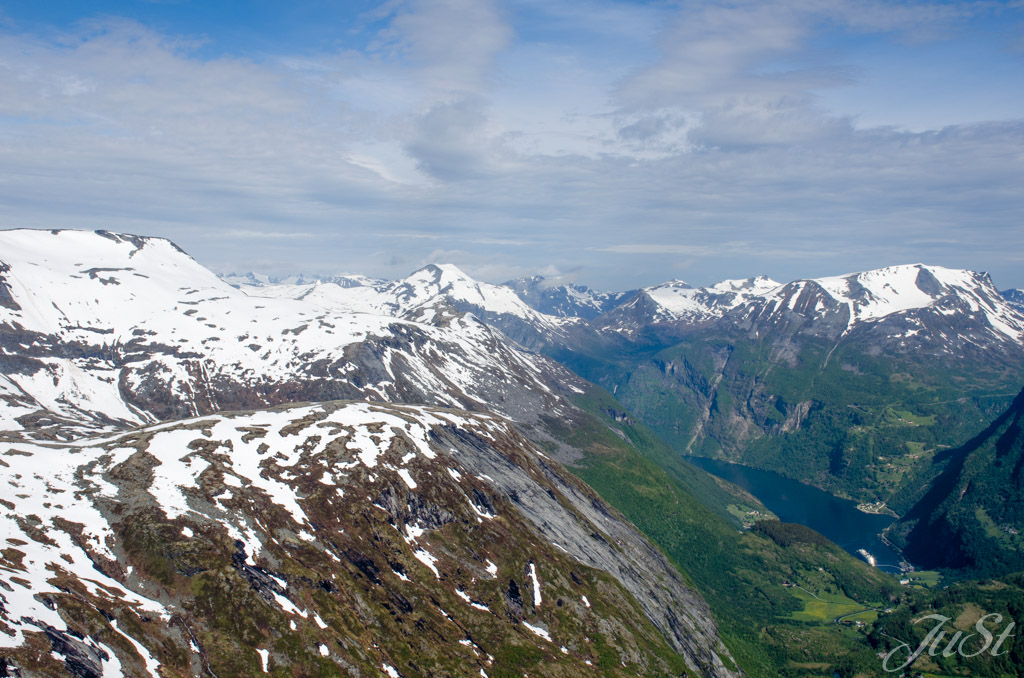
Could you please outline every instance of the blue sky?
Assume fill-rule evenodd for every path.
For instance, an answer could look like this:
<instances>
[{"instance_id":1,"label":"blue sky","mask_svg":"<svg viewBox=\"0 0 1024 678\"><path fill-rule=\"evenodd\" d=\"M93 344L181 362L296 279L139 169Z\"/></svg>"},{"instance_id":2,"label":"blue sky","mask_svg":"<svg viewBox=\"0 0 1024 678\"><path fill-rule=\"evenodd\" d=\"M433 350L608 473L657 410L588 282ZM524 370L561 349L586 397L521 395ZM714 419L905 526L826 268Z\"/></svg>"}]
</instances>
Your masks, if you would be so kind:
<instances>
[{"instance_id":1,"label":"blue sky","mask_svg":"<svg viewBox=\"0 0 1024 678\"><path fill-rule=\"evenodd\" d=\"M1000 288L1024 285L1024 3L807 0L752 2L616 2L601 0L180 1L0 2L0 227L103 228L169 237L216 271L353 273L397 278L430 261L451 263L492 282L537 272L612 290L680 278L699 284L760 274L787 280L917 261L989 271Z\"/></svg>"}]
</instances>

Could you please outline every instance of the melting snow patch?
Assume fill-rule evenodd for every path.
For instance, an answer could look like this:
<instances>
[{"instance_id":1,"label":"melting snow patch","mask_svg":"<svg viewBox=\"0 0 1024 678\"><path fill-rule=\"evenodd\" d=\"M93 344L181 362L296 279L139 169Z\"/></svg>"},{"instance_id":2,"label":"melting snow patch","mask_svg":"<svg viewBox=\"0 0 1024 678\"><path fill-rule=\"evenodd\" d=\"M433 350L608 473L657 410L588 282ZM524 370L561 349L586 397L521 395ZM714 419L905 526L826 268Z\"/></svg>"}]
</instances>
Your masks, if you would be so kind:
<instances>
[{"instance_id":1,"label":"melting snow patch","mask_svg":"<svg viewBox=\"0 0 1024 678\"><path fill-rule=\"evenodd\" d=\"M287 598L275 592L271 591L276 601L283 611L289 614L294 614L305 617L305 613L300 610Z\"/></svg>"},{"instance_id":2,"label":"melting snow patch","mask_svg":"<svg viewBox=\"0 0 1024 678\"><path fill-rule=\"evenodd\" d=\"M328 626L317 613L314 612L313 619L317 626L321 629L327 629Z\"/></svg>"},{"instance_id":3,"label":"melting snow patch","mask_svg":"<svg viewBox=\"0 0 1024 678\"><path fill-rule=\"evenodd\" d=\"M262 669L264 673L269 673L268 669L269 651L264 649L257 649L256 652L260 655L261 661Z\"/></svg>"},{"instance_id":4,"label":"melting snow patch","mask_svg":"<svg viewBox=\"0 0 1024 678\"><path fill-rule=\"evenodd\" d=\"M498 569L496 565L488 559L487 564L486 571L492 578L496 578Z\"/></svg>"},{"instance_id":5,"label":"melting snow patch","mask_svg":"<svg viewBox=\"0 0 1024 678\"><path fill-rule=\"evenodd\" d=\"M407 469L399 469L397 472L402 479L405 483L410 489L415 489L417 486L416 482L413 480Z\"/></svg>"},{"instance_id":6,"label":"melting snow patch","mask_svg":"<svg viewBox=\"0 0 1024 678\"><path fill-rule=\"evenodd\" d=\"M587 609L591 607L589 601L585 595L581 595L581 599Z\"/></svg>"},{"instance_id":7,"label":"melting snow patch","mask_svg":"<svg viewBox=\"0 0 1024 678\"><path fill-rule=\"evenodd\" d=\"M391 678L400 678L400 674L395 667L391 666L387 664L382 664L382 668L387 675Z\"/></svg>"},{"instance_id":8,"label":"melting snow patch","mask_svg":"<svg viewBox=\"0 0 1024 678\"><path fill-rule=\"evenodd\" d=\"M525 627L538 636L550 642L552 640L550 635L548 631L540 627L532 625L524 621L522 622Z\"/></svg>"},{"instance_id":9,"label":"melting snow patch","mask_svg":"<svg viewBox=\"0 0 1024 678\"><path fill-rule=\"evenodd\" d=\"M492 519L496 517L496 515L489 512L478 507L474 501L470 500L470 505L473 511L477 514L479 523L483 521L478 518L483 518Z\"/></svg>"},{"instance_id":10,"label":"melting snow patch","mask_svg":"<svg viewBox=\"0 0 1024 678\"><path fill-rule=\"evenodd\" d=\"M535 564L531 561L529 565L530 569L529 576L532 580L534 597L534 605L537 606L541 605L542 599L540 585L537 577Z\"/></svg>"},{"instance_id":11,"label":"melting snow patch","mask_svg":"<svg viewBox=\"0 0 1024 678\"><path fill-rule=\"evenodd\" d=\"M425 533L425 529L413 524L405 524L405 530L406 534L405 539L407 543L411 543Z\"/></svg>"},{"instance_id":12,"label":"melting snow patch","mask_svg":"<svg viewBox=\"0 0 1024 678\"><path fill-rule=\"evenodd\" d=\"M181 533L187 538L192 538L194 534L192 529L184 525L181 529Z\"/></svg>"},{"instance_id":13,"label":"melting snow patch","mask_svg":"<svg viewBox=\"0 0 1024 678\"><path fill-rule=\"evenodd\" d=\"M160 664L143 645L130 636L121 631L117 625L117 619L111 621L112 628L129 641L135 648L138 653L143 659L146 665L147 670L151 676L159 676L158 672Z\"/></svg>"},{"instance_id":14,"label":"melting snow patch","mask_svg":"<svg viewBox=\"0 0 1024 678\"><path fill-rule=\"evenodd\" d=\"M448 472L451 477L457 482L461 481L462 476L456 469L452 468L447 468Z\"/></svg>"},{"instance_id":15,"label":"melting snow patch","mask_svg":"<svg viewBox=\"0 0 1024 678\"><path fill-rule=\"evenodd\" d=\"M414 556L434 573L435 577L439 579L439 572L434 564L437 560L434 556L425 550L421 548L413 552Z\"/></svg>"},{"instance_id":16,"label":"melting snow patch","mask_svg":"<svg viewBox=\"0 0 1024 678\"><path fill-rule=\"evenodd\" d=\"M319 642L318 647L320 655L324 657L328 657L330 653L327 645L320 643Z\"/></svg>"}]
</instances>

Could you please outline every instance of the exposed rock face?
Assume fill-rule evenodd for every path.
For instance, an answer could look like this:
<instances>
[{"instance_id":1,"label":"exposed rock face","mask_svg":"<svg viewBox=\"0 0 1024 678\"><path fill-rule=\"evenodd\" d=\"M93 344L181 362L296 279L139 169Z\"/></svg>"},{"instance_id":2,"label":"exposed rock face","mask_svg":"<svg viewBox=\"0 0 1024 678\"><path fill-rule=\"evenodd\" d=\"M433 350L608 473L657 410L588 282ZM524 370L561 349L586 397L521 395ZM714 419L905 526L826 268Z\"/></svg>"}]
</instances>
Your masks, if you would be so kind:
<instances>
[{"instance_id":1,"label":"exposed rock face","mask_svg":"<svg viewBox=\"0 0 1024 678\"><path fill-rule=\"evenodd\" d=\"M0 656L24 670L57 674L57 659L32 649L50 645L73 676L152 673L158 664L167 674L259 675L265 666L310 675L314 667L329 674L375 675L388 665L403 675L474 675L486 671L525 671L542 661L544 675L585 675L599 665L604 675L677 675L685 666L703 676L731 676L708 609L660 553L586 487L515 431L509 421L488 415L417 407L339 402L185 420L64 447L31 443L12 444L3 456L5 548L0 571L4 608L0 615Z\"/></svg>"},{"instance_id":2,"label":"exposed rock face","mask_svg":"<svg viewBox=\"0 0 1024 678\"><path fill-rule=\"evenodd\" d=\"M917 469L934 449L958 444L998 413L1024 379L1024 315L997 292L987 274L915 264L828 278L796 281L771 287L750 281L727 294L674 282L649 289L593 322L617 340L582 342L564 352L580 374L606 387L632 414L680 452L702 456L722 457L772 470L862 501L901 501L914 472L893 477L891 468Z\"/></svg>"}]
</instances>

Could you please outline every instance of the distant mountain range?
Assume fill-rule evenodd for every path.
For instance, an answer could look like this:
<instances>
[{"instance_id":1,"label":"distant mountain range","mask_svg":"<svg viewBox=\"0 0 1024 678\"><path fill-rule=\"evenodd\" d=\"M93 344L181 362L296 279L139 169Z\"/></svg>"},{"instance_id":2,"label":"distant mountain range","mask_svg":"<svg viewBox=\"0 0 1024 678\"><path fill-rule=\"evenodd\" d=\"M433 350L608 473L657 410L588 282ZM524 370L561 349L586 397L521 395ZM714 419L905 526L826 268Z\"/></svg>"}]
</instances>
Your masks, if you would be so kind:
<instances>
[{"instance_id":1,"label":"distant mountain range","mask_svg":"<svg viewBox=\"0 0 1024 678\"><path fill-rule=\"evenodd\" d=\"M1024 290L1020 289L1009 289L1000 292L1001 296L1018 309L1024 311Z\"/></svg>"},{"instance_id":2,"label":"distant mountain range","mask_svg":"<svg viewBox=\"0 0 1024 678\"><path fill-rule=\"evenodd\" d=\"M763 277L727 281L702 289L677 281L612 295L533 278L496 285L475 281L451 265L426 267L401 280L344 287L327 282L249 288L251 293L307 300L337 311L385 313L400 318L421 317L440 304L470 313L527 348L544 353L615 394L632 413L682 453L722 457L775 470L826 489L863 500L902 503L904 484L937 448L957 444L1003 408L1024 381L1024 313L1014 304L1012 291L1000 295L987 274L914 263L847 275L782 283Z\"/></svg>"},{"instance_id":3,"label":"distant mountain range","mask_svg":"<svg viewBox=\"0 0 1024 678\"><path fill-rule=\"evenodd\" d=\"M942 329L940 317L970 317L972 336L979 331L992 333L996 342L1024 343L1023 291L1013 289L998 293L987 274L920 264L897 266L841 276L780 283L764 276L740 280L727 280L708 287L693 287L680 280L635 290L613 293L597 292L583 286L559 284L539 276L514 280L498 285L476 281L451 264L430 265L401 280L383 281L353 275L310 279L300 275L274 280L254 274L222 276L225 281L242 288L260 288L259 294L306 299L336 310L381 314L402 317L443 300L499 325L516 321L557 338L567 319L581 319L596 329L640 338L655 328L670 327L681 333L723 319L756 333L764 331L766 325L785 325L793 332L840 339L855 330L903 340ZM938 327L922 327L925 322Z\"/></svg>"}]
</instances>

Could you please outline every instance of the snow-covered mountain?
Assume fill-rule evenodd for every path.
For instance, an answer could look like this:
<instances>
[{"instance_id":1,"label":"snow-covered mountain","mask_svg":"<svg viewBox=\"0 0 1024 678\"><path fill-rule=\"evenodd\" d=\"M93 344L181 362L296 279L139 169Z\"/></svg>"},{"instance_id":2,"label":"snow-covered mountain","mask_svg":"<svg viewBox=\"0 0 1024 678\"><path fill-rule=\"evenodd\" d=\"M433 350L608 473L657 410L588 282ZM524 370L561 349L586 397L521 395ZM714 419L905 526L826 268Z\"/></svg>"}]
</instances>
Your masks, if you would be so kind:
<instances>
[{"instance_id":1,"label":"snow-covered mountain","mask_svg":"<svg viewBox=\"0 0 1024 678\"><path fill-rule=\"evenodd\" d=\"M516 279L503 283L503 286L511 288L523 301L536 310L551 316L570 318L579 318L589 321L614 308L628 298L634 295L637 291L613 292L600 292L585 286L573 284L559 284L557 280L538 276L532 277Z\"/></svg>"},{"instance_id":2,"label":"snow-covered mountain","mask_svg":"<svg viewBox=\"0 0 1024 678\"><path fill-rule=\"evenodd\" d=\"M1024 316L1019 305L1024 294L1012 289L1000 294L985 273L918 264L910 264L824 278L798 280L784 284L763 276L740 280L727 280L705 287L694 287L682 281L672 281L632 292L604 293L573 285L555 285L539 276L494 285L473 280L452 265L430 265L401 280L385 282L347 278L345 282L240 286L251 295L304 300L337 312L365 312L430 322L438 307L469 312L521 344L536 349L594 342L601 333L641 342L654 336L661 342L712 325L759 334L802 333L835 339L851 334L873 334L878 341L900 344L904 349L948 342L947 351L955 352L969 345L980 346L1024 343Z\"/></svg>"},{"instance_id":3,"label":"snow-covered mountain","mask_svg":"<svg viewBox=\"0 0 1024 678\"><path fill-rule=\"evenodd\" d=\"M628 337L641 337L656 330L676 337L711 325L727 333L738 328L755 336L792 336L800 333L832 339L848 336L871 336L874 341L914 348L928 343L938 352L957 352L966 346L989 347L1024 345L1024 314L1014 304L1012 291L1000 295L986 273L914 264L831 277L800 280L782 284L764 277L726 281L707 287L692 287L680 280L642 289L636 295L593 321L592 326Z\"/></svg>"},{"instance_id":4,"label":"snow-covered mountain","mask_svg":"<svg viewBox=\"0 0 1024 678\"><path fill-rule=\"evenodd\" d=\"M271 296L264 294L298 289L294 286L268 286L257 297L228 285L166 240L98 232L17 230L0 232L0 286L5 302L0 308L0 344L5 368L0 376L0 396L7 404L0 422L6 430L30 430L40 437L95 431L224 410L262 407L284 402L346 398L421 403L498 412L528 426L542 412L572 416L560 391L586 388L586 384L552 361L518 348L472 316L461 315L443 304L420 309L414 302L430 297L408 281L392 295L425 322L347 310L317 294ZM416 278L424 284L449 281L433 268ZM336 284L317 284L312 290L346 291ZM524 306L510 290L504 289L514 310Z\"/></svg>"},{"instance_id":5,"label":"snow-covered mountain","mask_svg":"<svg viewBox=\"0 0 1024 678\"><path fill-rule=\"evenodd\" d=\"M1008 289L1000 292L1000 295L1009 303L1019 310L1024 311L1024 289Z\"/></svg>"},{"instance_id":6,"label":"snow-covered mountain","mask_svg":"<svg viewBox=\"0 0 1024 678\"><path fill-rule=\"evenodd\" d=\"M750 301L732 315L730 321L756 334L797 332L834 339L850 335L889 345L908 347L931 346L935 352L955 354L968 347L987 349L1009 344L1018 347L1024 343L1024 315L1000 295L986 273L914 264L888 267L860 273L792 282L774 289Z\"/></svg>"},{"instance_id":7,"label":"snow-covered mountain","mask_svg":"<svg viewBox=\"0 0 1024 678\"><path fill-rule=\"evenodd\" d=\"M698 327L723 317L730 311L777 288L780 284L764 276L741 280L726 280L708 287L693 287L682 281L672 281L639 290L635 295L596 320L596 324L605 329L632 336L651 326Z\"/></svg>"},{"instance_id":8,"label":"snow-covered mountain","mask_svg":"<svg viewBox=\"0 0 1024 678\"><path fill-rule=\"evenodd\" d=\"M249 295L279 298L299 299L335 313L364 313L430 322L447 308L460 313L469 312L502 331L511 338L526 345L533 345L547 338L561 335L565 320L539 312L527 304L509 287L476 281L451 264L431 264L400 280L382 282L371 281L358 285L339 284L328 280L296 285L284 284L243 288Z\"/></svg>"},{"instance_id":9,"label":"snow-covered mountain","mask_svg":"<svg viewBox=\"0 0 1024 678\"><path fill-rule=\"evenodd\" d=\"M417 666L431 665L431 675L481 675L521 670L519 655L505 652L510 645L539 656L549 670L584 676L609 647L617 662L604 675L677 675L685 669L709 676L734 676L721 662L729 654L718 639L707 607L662 555L586 487L521 436L502 418L459 411L365 403L329 403L188 419L70 444L10 443L0 455L0 524L7 543L0 555L0 643L7 675L137 676L200 675L341 675L338 667L360 675L422 675Z\"/></svg>"},{"instance_id":10,"label":"snow-covered mountain","mask_svg":"<svg viewBox=\"0 0 1024 678\"><path fill-rule=\"evenodd\" d=\"M231 273L218 276L229 284L236 287L249 286L257 287L283 285L287 286L296 285L310 285L318 283L332 283L344 287L351 287L380 284L385 281L357 274L348 275L321 276L301 274L303 273L280 276L274 276L252 272L248 272L243 274Z\"/></svg>"}]
</instances>

